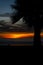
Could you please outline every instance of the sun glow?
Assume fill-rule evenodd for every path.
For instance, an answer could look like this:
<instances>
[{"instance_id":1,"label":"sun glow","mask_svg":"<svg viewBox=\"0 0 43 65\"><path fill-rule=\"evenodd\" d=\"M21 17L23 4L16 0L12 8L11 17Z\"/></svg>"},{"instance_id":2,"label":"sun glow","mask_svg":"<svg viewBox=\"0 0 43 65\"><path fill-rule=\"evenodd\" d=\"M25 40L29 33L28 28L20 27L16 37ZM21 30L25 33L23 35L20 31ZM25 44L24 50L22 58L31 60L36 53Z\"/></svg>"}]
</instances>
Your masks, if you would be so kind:
<instances>
[{"instance_id":1,"label":"sun glow","mask_svg":"<svg viewBox=\"0 0 43 65\"><path fill-rule=\"evenodd\" d=\"M13 32L14 33L10 32L8 33L0 33L0 38L24 38L28 37L26 38L34 37L34 33L27 33L21 32L23 33L17 32L19 33L15 32L17 33ZM43 33L39 34L42 36L40 37L43 37Z\"/></svg>"}]
</instances>

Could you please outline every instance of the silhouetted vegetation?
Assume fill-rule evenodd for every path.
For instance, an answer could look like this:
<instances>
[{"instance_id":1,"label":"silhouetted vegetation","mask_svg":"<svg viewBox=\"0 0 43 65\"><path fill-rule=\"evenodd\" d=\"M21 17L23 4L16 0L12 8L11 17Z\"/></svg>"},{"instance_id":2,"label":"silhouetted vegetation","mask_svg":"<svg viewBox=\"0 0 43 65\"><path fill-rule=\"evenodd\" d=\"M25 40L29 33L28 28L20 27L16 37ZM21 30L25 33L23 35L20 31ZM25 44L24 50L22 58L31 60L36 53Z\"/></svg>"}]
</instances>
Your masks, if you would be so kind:
<instances>
[{"instance_id":1,"label":"silhouetted vegetation","mask_svg":"<svg viewBox=\"0 0 43 65\"><path fill-rule=\"evenodd\" d=\"M33 1L29 0L30 1L26 0L17 0L16 2L16 6L15 4L11 5L12 9L16 9L18 12L15 14L11 16L12 20L12 23L14 23L18 21L19 19L23 17L23 19L24 19L27 24L28 22L28 26L32 27L33 25L34 27L34 34L35 32L34 39L34 46L41 46L40 31L43 25L43 23L42 25L43 17L39 18L41 17L39 16L43 14L43 10L42 12L43 9L41 4L40 6L40 2L32 0Z\"/></svg>"}]
</instances>

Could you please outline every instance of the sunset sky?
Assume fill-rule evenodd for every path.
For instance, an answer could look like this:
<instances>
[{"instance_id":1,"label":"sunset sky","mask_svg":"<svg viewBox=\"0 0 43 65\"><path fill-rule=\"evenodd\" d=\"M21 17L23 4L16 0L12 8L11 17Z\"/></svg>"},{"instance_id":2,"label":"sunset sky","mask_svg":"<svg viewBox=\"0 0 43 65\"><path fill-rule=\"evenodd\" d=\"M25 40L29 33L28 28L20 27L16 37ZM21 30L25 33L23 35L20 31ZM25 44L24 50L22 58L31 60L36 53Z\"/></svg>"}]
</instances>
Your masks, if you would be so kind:
<instances>
[{"instance_id":1,"label":"sunset sky","mask_svg":"<svg viewBox=\"0 0 43 65\"><path fill-rule=\"evenodd\" d=\"M14 3L15 0L0 0L0 14L3 13L12 12L12 10L10 6L10 5Z\"/></svg>"}]
</instances>

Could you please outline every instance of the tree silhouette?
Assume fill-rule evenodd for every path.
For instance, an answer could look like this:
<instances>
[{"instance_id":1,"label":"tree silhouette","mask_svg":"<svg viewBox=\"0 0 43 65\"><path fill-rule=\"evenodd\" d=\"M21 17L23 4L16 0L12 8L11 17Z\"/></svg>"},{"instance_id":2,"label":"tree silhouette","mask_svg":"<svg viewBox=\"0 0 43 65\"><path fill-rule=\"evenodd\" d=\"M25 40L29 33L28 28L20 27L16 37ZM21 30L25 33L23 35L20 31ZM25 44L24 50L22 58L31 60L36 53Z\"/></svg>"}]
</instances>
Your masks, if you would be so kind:
<instances>
[{"instance_id":1,"label":"tree silhouette","mask_svg":"<svg viewBox=\"0 0 43 65\"><path fill-rule=\"evenodd\" d=\"M27 1L29 0L16 0L16 6L15 4L11 5L12 9L16 9L17 11L17 13L16 14L11 16L11 18L13 22L11 23L14 23L18 21L19 19L23 17L23 19L24 19L27 24L28 22L28 26L32 27L33 25L34 27L34 34L35 32L34 39L34 46L41 46L41 41L40 37L41 39L40 35L40 31L43 25L42 23L43 19L43 17L40 18L40 14L41 16L43 13L41 12L43 9L40 5L41 4L37 1L36 3L34 0L30 1L32 0ZM14 14L14 13L13 12L13 14Z\"/></svg>"}]
</instances>

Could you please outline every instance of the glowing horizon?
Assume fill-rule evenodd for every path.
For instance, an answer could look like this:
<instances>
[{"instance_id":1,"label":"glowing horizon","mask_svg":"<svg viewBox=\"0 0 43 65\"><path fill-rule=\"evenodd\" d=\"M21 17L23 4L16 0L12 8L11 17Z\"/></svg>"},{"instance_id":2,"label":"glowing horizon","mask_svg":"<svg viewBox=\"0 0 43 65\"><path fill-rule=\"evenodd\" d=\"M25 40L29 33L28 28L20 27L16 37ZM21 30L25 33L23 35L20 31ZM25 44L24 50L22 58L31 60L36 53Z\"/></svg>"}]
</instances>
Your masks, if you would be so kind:
<instances>
[{"instance_id":1,"label":"glowing horizon","mask_svg":"<svg viewBox=\"0 0 43 65\"><path fill-rule=\"evenodd\" d=\"M18 32L19 33L15 32L11 33L13 32L6 33L8 32L4 33L0 33L0 38L10 38L14 39L15 37L15 39L22 38L29 38L34 37L34 33L30 33L26 32L28 33L24 32L25 33L21 32L22 33ZM42 38L43 36L43 32L39 35L41 35Z\"/></svg>"}]
</instances>

